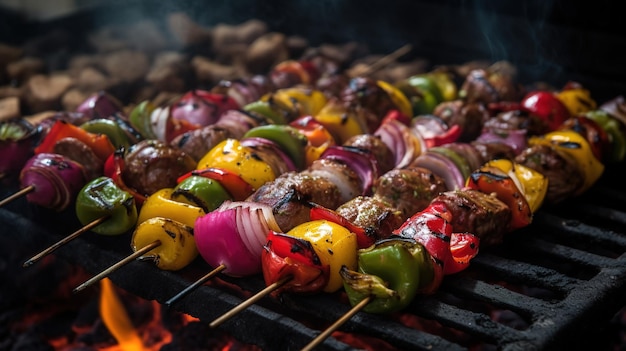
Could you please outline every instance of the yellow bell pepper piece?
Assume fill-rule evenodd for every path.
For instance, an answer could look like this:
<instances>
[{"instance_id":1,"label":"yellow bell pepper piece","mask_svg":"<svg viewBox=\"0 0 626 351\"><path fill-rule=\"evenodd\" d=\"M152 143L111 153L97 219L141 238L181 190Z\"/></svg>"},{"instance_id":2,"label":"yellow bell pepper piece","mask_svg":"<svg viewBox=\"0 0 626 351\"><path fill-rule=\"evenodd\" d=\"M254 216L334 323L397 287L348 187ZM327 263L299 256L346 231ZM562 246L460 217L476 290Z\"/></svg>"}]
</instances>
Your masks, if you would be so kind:
<instances>
[{"instance_id":1,"label":"yellow bell pepper piece","mask_svg":"<svg viewBox=\"0 0 626 351\"><path fill-rule=\"evenodd\" d=\"M174 188L164 188L154 193L147 198L140 209L137 222L139 224L155 217L165 217L184 224L193 228L195 224L195 220L200 216L206 214L202 208L186 203L176 201L171 199Z\"/></svg>"},{"instance_id":2,"label":"yellow bell pepper piece","mask_svg":"<svg viewBox=\"0 0 626 351\"><path fill-rule=\"evenodd\" d=\"M515 183L526 199L532 212L536 212L542 204L547 192L548 186L548 179L542 174L530 168L520 164L515 163L508 159L496 159L486 163L486 166L491 166L499 169L507 174Z\"/></svg>"},{"instance_id":3,"label":"yellow bell pepper piece","mask_svg":"<svg viewBox=\"0 0 626 351\"><path fill-rule=\"evenodd\" d=\"M598 107L596 101L592 98L589 90L582 88L565 89L555 94L558 99L564 104L571 114L573 116L586 113L594 110Z\"/></svg>"},{"instance_id":4,"label":"yellow bell pepper piece","mask_svg":"<svg viewBox=\"0 0 626 351\"><path fill-rule=\"evenodd\" d=\"M197 169L214 168L221 168L232 172L238 175L255 189L257 189L264 184L275 179L275 175L270 165L256 157L252 150L244 146L236 139L226 139L217 145L212 149L198 162Z\"/></svg>"},{"instance_id":5,"label":"yellow bell pepper piece","mask_svg":"<svg viewBox=\"0 0 626 351\"><path fill-rule=\"evenodd\" d=\"M368 133L368 128L364 120L360 117L356 111L348 109L338 101L333 100L328 102L318 114L314 116L315 120L324 126L333 136L337 144L341 145L346 141L353 136Z\"/></svg>"},{"instance_id":6,"label":"yellow bell pepper piece","mask_svg":"<svg viewBox=\"0 0 626 351\"><path fill-rule=\"evenodd\" d=\"M532 137L529 140L529 145L545 144L557 148L557 149L570 155L577 161L579 169L583 172L585 180L583 186L577 191L575 195L579 195L591 187L600 177L604 171L604 165L598 160L594 156L590 146L585 138L577 132L570 130L561 130L548 133L542 136Z\"/></svg>"},{"instance_id":7,"label":"yellow bell pepper piece","mask_svg":"<svg viewBox=\"0 0 626 351\"><path fill-rule=\"evenodd\" d=\"M332 222L325 220L314 220L297 226L288 232L289 235L309 241L312 245L320 260L322 265L327 265L330 267L329 280L324 290L326 292L334 292L343 287L343 281L340 274L341 267L344 266L351 270L356 270L358 265L357 256L357 239L356 235L344 227Z\"/></svg>"},{"instance_id":8,"label":"yellow bell pepper piece","mask_svg":"<svg viewBox=\"0 0 626 351\"><path fill-rule=\"evenodd\" d=\"M435 84L439 87L442 95L443 101L451 101L457 99L458 95L458 90L457 86L449 73L444 72L434 71L435 72L426 73L425 76L433 80Z\"/></svg>"},{"instance_id":9,"label":"yellow bell pepper piece","mask_svg":"<svg viewBox=\"0 0 626 351\"><path fill-rule=\"evenodd\" d=\"M273 93L265 96L264 98L269 98L270 96L274 99L282 102L287 106L288 106L300 116L309 115L316 115L327 104L327 98L321 91L302 86L298 86L290 88L280 89Z\"/></svg>"},{"instance_id":10,"label":"yellow bell pepper piece","mask_svg":"<svg viewBox=\"0 0 626 351\"><path fill-rule=\"evenodd\" d=\"M145 221L138 225L133 234L131 243L131 247L135 252L159 239L160 245L144 254L141 258L144 260L152 260L159 269L174 271L182 269L192 262L199 254L193 233L193 228L184 224L168 218L158 217L154 217Z\"/></svg>"},{"instance_id":11,"label":"yellow bell pepper piece","mask_svg":"<svg viewBox=\"0 0 626 351\"><path fill-rule=\"evenodd\" d=\"M401 90L394 86L384 81L377 81L377 85L385 91L390 97L400 112L407 116L411 118L414 117L414 113L411 102Z\"/></svg>"}]
</instances>

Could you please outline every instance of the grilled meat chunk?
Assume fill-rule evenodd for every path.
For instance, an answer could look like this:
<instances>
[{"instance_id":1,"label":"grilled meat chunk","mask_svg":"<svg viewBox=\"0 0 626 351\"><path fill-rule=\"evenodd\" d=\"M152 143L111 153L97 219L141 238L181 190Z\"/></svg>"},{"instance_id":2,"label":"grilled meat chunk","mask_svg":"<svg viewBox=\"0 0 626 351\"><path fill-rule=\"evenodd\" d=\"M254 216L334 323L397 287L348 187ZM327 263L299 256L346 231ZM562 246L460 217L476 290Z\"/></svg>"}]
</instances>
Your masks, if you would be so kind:
<instances>
[{"instance_id":1,"label":"grilled meat chunk","mask_svg":"<svg viewBox=\"0 0 626 351\"><path fill-rule=\"evenodd\" d=\"M83 166L84 172L88 179L93 179L103 174L104 161L99 158L90 147L78 139L71 137L66 137L57 141L54 146L54 153L62 155L78 163Z\"/></svg>"},{"instance_id":2,"label":"grilled meat chunk","mask_svg":"<svg viewBox=\"0 0 626 351\"><path fill-rule=\"evenodd\" d=\"M405 219L427 207L433 199L441 193L447 190L446 185L444 180L427 169L420 167L411 167L403 169L395 169L388 172L378 178L374 185L373 196L388 203L394 208L401 213L403 219Z\"/></svg>"},{"instance_id":3,"label":"grilled meat chunk","mask_svg":"<svg viewBox=\"0 0 626 351\"><path fill-rule=\"evenodd\" d=\"M403 214L381 198L365 196L359 196L338 207L336 211L341 215L356 225L364 229L369 237L375 238L375 240L384 239L390 236L393 230L401 226L406 218Z\"/></svg>"},{"instance_id":4,"label":"grilled meat chunk","mask_svg":"<svg viewBox=\"0 0 626 351\"><path fill-rule=\"evenodd\" d=\"M584 175L577 165L576 161L566 154L558 151L547 145L534 145L521 152L514 160L515 162L535 170L548 178L548 188L545 199L545 203L552 204L557 203L572 196L584 184Z\"/></svg>"},{"instance_id":5,"label":"grilled meat chunk","mask_svg":"<svg viewBox=\"0 0 626 351\"><path fill-rule=\"evenodd\" d=\"M126 184L140 193L147 196L161 189L175 187L180 176L195 169L198 164L193 158L183 151L157 140L144 140L130 147L124 159L126 167L123 174L123 179Z\"/></svg>"},{"instance_id":6,"label":"grilled meat chunk","mask_svg":"<svg viewBox=\"0 0 626 351\"><path fill-rule=\"evenodd\" d=\"M251 129L264 123L264 122L253 116L237 110L230 110L223 113L219 120L214 124L190 131L178 136L172 140L170 144L190 155L194 160L198 161L214 147L222 141L228 138L241 139L245 133Z\"/></svg>"},{"instance_id":7,"label":"grilled meat chunk","mask_svg":"<svg viewBox=\"0 0 626 351\"><path fill-rule=\"evenodd\" d=\"M514 149L510 146L504 143L496 142L485 142L473 141L471 143L478 152L483 158L483 163L491 160L503 158L513 160L516 155Z\"/></svg>"},{"instance_id":8,"label":"grilled meat chunk","mask_svg":"<svg viewBox=\"0 0 626 351\"><path fill-rule=\"evenodd\" d=\"M343 203L337 186L331 181L324 177L319 176L307 171L301 172L291 172L282 174L274 180L263 185L248 198L248 200L266 204L272 207L274 215L279 226L285 233L297 225L306 222L310 220L310 206L309 202L313 202L317 204L325 207L334 209Z\"/></svg>"},{"instance_id":9,"label":"grilled meat chunk","mask_svg":"<svg viewBox=\"0 0 626 351\"><path fill-rule=\"evenodd\" d=\"M456 100L443 102L436 106L432 114L442 119L448 126L459 125L462 131L462 135L458 138L460 142L467 142L476 139L480 134L484 124L489 118L489 113L482 103L469 103L462 100Z\"/></svg>"},{"instance_id":10,"label":"grilled meat chunk","mask_svg":"<svg viewBox=\"0 0 626 351\"><path fill-rule=\"evenodd\" d=\"M383 173L391 170L394 166L395 157L389 148L381 139L381 138L372 134L360 134L350 138L343 143L344 146L353 147L369 151L374 157L379 167L380 172Z\"/></svg>"},{"instance_id":11,"label":"grilled meat chunk","mask_svg":"<svg viewBox=\"0 0 626 351\"><path fill-rule=\"evenodd\" d=\"M452 213L452 224L454 232L468 232L473 234L480 238L481 245L493 245L501 243L503 234L507 232L511 217L511 211L506 204L499 200L493 195L486 194L477 190L469 189L459 189L459 190L444 192L432 201L443 201Z\"/></svg>"}]
</instances>

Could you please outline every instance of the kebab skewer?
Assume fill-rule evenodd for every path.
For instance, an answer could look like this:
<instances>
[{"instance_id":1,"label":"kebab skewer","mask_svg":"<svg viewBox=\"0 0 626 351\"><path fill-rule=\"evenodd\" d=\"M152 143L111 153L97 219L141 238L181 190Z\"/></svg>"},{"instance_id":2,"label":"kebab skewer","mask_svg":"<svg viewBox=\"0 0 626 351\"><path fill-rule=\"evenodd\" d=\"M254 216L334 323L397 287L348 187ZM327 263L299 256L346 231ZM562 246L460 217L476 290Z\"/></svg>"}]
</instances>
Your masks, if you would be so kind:
<instances>
[{"instance_id":1,"label":"kebab skewer","mask_svg":"<svg viewBox=\"0 0 626 351\"><path fill-rule=\"evenodd\" d=\"M508 160L492 160L473 173L466 183L472 189L488 190L496 183L506 180L505 175L510 175L509 181L514 178L512 172L523 173L522 162L541 170L545 170L546 164L540 166L541 162L527 161L544 154L546 146L558 153L571 155L580 171L585 175L586 181L579 185L584 189L597 180L602 169L594 162L594 156L588 146L594 139L587 140L583 135L590 135L584 131L577 131L575 136L569 128L571 121L563 124L558 130L530 140L531 146L514 159L518 163ZM386 313L396 309L390 309L383 303L373 304L372 300L379 296L387 296L387 281L390 285L395 281L393 277L397 275L376 266L375 247L359 251L359 273L342 268L342 275L345 280L345 287L353 307L346 316L350 316L360 309L376 313ZM434 200L430 208L436 208L435 213L447 214L448 221L455 229L462 225L458 218L470 218L460 213L468 211L467 201L462 205L451 196L466 190L461 190L452 194L446 193ZM433 211L426 210L412 217L393 233L402 237L417 238L419 242L424 242L423 235L433 228L428 224L428 218ZM540 206L545 192L537 193L536 183L527 178L522 187L533 213ZM310 349L322 341L348 319L344 316L307 345L304 349ZM501 239L495 239L490 235L485 243L497 244ZM569 193L570 197L580 194L580 188ZM510 197L511 191L497 193L508 194L509 199L514 200ZM455 268L445 274L456 273ZM489 231L497 231L502 225ZM591 172L590 168L596 167L595 172ZM570 142L578 145L573 148ZM516 209L509 204L509 209ZM615 147L621 147L618 142ZM582 150L586 155L580 155ZM512 231L516 227L509 227ZM442 264L446 260L439 260ZM368 281L370 285L363 283Z\"/></svg>"},{"instance_id":2,"label":"kebab skewer","mask_svg":"<svg viewBox=\"0 0 626 351\"><path fill-rule=\"evenodd\" d=\"M196 120L198 116L208 118L218 115L225 114L224 118L220 118L218 122L222 122L221 131L240 130L239 135L257 124L253 116L240 113L236 110L231 110L229 114L224 112L237 106L231 98L201 91L193 91L182 97L172 110L172 119L168 116L164 118L162 113L152 111L151 115L155 115L165 121L165 125L171 125L173 120L181 120L183 124ZM125 151L120 148L129 145L128 139L107 119L88 120L80 127L86 131L101 132L103 128L108 128L106 135L95 135L88 139L83 134L88 134L69 124L62 124L63 131L57 127L60 122L54 125L48 139L43 142L47 148L53 147L58 148L60 144L59 140L64 141L67 136L78 134L81 140L89 139L91 146L98 146L92 139L101 138L103 143L107 136L116 141L117 151L107 161L105 172L109 174L124 189L117 189L119 194L124 194L125 190L131 192L139 205L144 201L145 197L133 188L126 185L122 177L124 161L121 156ZM128 123L117 115L121 109L113 98L105 94L98 94L89 98L79 107L79 111L86 113L93 117L114 115L117 122L134 125L126 127L131 131L134 126L146 127L141 118L145 116L149 106L143 104L135 108ZM93 186L83 190L92 192L89 196L83 196L81 204L77 204L77 213L80 220L85 226L48 248L24 263L28 266L69 241L109 220L110 214L95 218L91 215L80 215L86 213L80 209L87 206L85 199L97 197L93 192ZM84 147L78 151L85 151L85 156L81 157L79 153L70 150L67 152L83 161L93 159L93 152ZM206 109L188 108L189 104L194 106L200 101L206 102L208 100L213 100L210 106L211 114ZM34 186L28 186L20 192L3 201L5 203L34 190ZM137 131L131 134L139 139L146 135L152 135L152 129L141 128L141 132ZM120 225L116 225L115 234L101 226L97 231L101 234L111 235L119 234ZM98 176L103 166L99 163L91 168L91 176ZM136 216L135 211L129 211L124 222L129 224ZM134 208L134 204L127 203L124 207L128 209ZM68 145L77 146L78 142L71 140ZM108 203L106 211L110 213L112 204ZM109 222L121 222L120 216L114 216L118 219ZM127 179L142 179L137 176L127 177ZM86 221L87 216L94 221ZM210 123L205 120L197 123ZM98 213L105 212L102 207ZM97 207L104 206L102 201ZM131 148L138 148L134 144ZM128 229L127 224L122 227ZM210 104L205 103L205 108ZM147 191L144 186L142 190Z\"/></svg>"},{"instance_id":3,"label":"kebab skewer","mask_svg":"<svg viewBox=\"0 0 626 351\"><path fill-rule=\"evenodd\" d=\"M546 190L545 186L545 182L542 182L543 186L538 186L539 181L536 179L527 179L522 177L525 182L526 180L526 185L531 184L524 189L524 191L530 203L530 205L525 202L519 202L520 192L514 193L511 190L511 185L513 185L513 181L511 177L508 177L507 182L508 189L505 189L506 198L503 198L504 201L509 201L506 204L500 203L500 208L513 207L516 195L517 195L517 204L518 204L516 212L518 215L513 217L514 220L509 223L499 223L499 225L495 225L495 229L502 228L508 228L509 231L527 225L529 222L530 206L532 206L534 212L540 205ZM507 173L513 173L513 167L509 163L508 170L505 165L500 165L504 170L497 171L498 177L502 177ZM502 237L497 235L492 237L485 237L488 244L496 243ZM587 173L586 176L592 178L591 182L593 183L597 178L598 174L594 173ZM551 134L543 137L552 138L556 135L563 134L567 134L566 130ZM481 232L483 236L488 234L493 228L486 230L483 228ZM494 165L487 165L492 168L490 175L495 178L493 169L497 169ZM516 168L527 173L528 169L523 169L525 168L519 164ZM475 187L482 187L484 183L479 184L474 184ZM579 140L580 144L583 145L587 142L583 140ZM514 179L518 180L517 184L520 184L519 178L515 175ZM454 272L454 269L449 269L447 273ZM504 216L504 222L508 222ZM478 177L475 179L478 180L482 178ZM519 204L526 205L520 207ZM486 174L484 171L481 176ZM583 160L580 156L578 159ZM558 142L554 139L553 142Z\"/></svg>"}]
</instances>

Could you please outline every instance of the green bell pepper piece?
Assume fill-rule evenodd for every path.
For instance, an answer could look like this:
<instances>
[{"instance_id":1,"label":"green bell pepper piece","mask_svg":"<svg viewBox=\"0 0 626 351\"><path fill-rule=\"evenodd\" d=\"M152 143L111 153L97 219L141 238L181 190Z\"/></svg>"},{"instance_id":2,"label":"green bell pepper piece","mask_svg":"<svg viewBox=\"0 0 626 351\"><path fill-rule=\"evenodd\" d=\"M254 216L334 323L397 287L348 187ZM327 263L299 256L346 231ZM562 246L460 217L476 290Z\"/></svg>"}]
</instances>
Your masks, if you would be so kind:
<instances>
[{"instance_id":1,"label":"green bell pepper piece","mask_svg":"<svg viewBox=\"0 0 626 351\"><path fill-rule=\"evenodd\" d=\"M228 192L218 181L205 177L192 175L182 181L175 187L171 197L175 201L185 203L202 208L207 213L214 210L227 200L232 200L232 198Z\"/></svg>"},{"instance_id":2,"label":"green bell pepper piece","mask_svg":"<svg viewBox=\"0 0 626 351\"><path fill-rule=\"evenodd\" d=\"M272 102L268 101L263 101L260 100L250 103L243 108L245 111L254 113L269 120L272 124L280 124L282 125L287 124L287 119L278 111L273 107Z\"/></svg>"},{"instance_id":3,"label":"green bell pepper piece","mask_svg":"<svg viewBox=\"0 0 626 351\"><path fill-rule=\"evenodd\" d=\"M89 182L82 188L77 197L75 207L77 217L83 226L100 218L109 217L91 230L97 233L104 235L117 235L125 233L137 223L138 214L134 198L131 194L119 188L115 182L110 178L102 176L95 179Z\"/></svg>"},{"instance_id":4,"label":"green bell pepper piece","mask_svg":"<svg viewBox=\"0 0 626 351\"><path fill-rule=\"evenodd\" d=\"M151 102L146 100L140 103L133 108L128 118L131 125L146 139L157 139L157 135L153 132L151 124L151 113L155 110L155 106Z\"/></svg>"},{"instance_id":5,"label":"green bell pepper piece","mask_svg":"<svg viewBox=\"0 0 626 351\"><path fill-rule=\"evenodd\" d=\"M399 82L395 85L399 90L407 96L413 107L414 115L418 116L432 113L437 105L443 101L443 97L438 87L429 78L417 76L414 76L408 79Z\"/></svg>"},{"instance_id":6,"label":"green bell pepper piece","mask_svg":"<svg viewBox=\"0 0 626 351\"><path fill-rule=\"evenodd\" d=\"M121 147L128 148L132 144L122 128L118 124L112 120L106 119L95 119L86 122L79 127L91 133L98 134L103 134L107 136L116 149L118 149Z\"/></svg>"},{"instance_id":7,"label":"green bell pepper piece","mask_svg":"<svg viewBox=\"0 0 626 351\"><path fill-rule=\"evenodd\" d=\"M279 145L282 150L290 157L297 169L304 169L306 162L305 147L307 146L308 140L305 135L301 133L294 127L287 125L281 125L272 124L255 127L244 134L243 138L254 137L264 138L272 141Z\"/></svg>"},{"instance_id":8,"label":"green bell pepper piece","mask_svg":"<svg viewBox=\"0 0 626 351\"><path fill-rule=\"evenodd\" d=\"M367 297L373 298L363 309L367 313L388 313L397 311L406 307L420 291L434 279L434 271L430 256L424 247L413 240L401 238L395 238L378 242L371 247L358 250L358 266L359 272L352 271L344 267L340 270L344 283L344 287L350 302L354 306Z\"/></svg>"},{"instance_id":9,"label":"green bell pepper piece","mask_svg":"<svg viewBox=\"0 0 626 351\"><path fill-rule=\"evenodd\" d=\"M623 129L620 122L610 116L610 114L602 110L594 110L585 114L585 116L599 124L605 131L608 135L612 146L612 151L609 160L613 162L621 162L626 155L626 137L624 136Z\"/></svg>"}]
</instances>

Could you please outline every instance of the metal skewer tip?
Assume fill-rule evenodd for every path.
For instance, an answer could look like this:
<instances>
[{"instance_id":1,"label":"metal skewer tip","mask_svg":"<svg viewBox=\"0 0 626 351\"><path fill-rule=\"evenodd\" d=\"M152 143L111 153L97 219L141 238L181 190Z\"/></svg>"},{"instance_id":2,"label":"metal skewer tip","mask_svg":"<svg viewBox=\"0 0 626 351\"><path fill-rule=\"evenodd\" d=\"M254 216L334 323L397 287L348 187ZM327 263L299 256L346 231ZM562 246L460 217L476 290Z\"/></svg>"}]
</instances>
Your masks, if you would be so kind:
<instances>
[{"instance_id":1,"label":"metal skewer tip","mask_svg":"<svg viewBox=\"0 0 626 351\"><path fill-rule=\"evenodd\" d=\"M245 309L280 287L290 281L294 277L288 276L284 278L273 283L269 285L265 288L241 303L232 309L228 311L210 323L209 325L211 328L215 328Z\"/></svg>"},{"instance_id":2,"label":"metal skewer tip","mask_svg":"<svg viewBox=\"0 0 626 351\"><path fill-rule=\"evenodd\" d=\"M22 196L26 195L36 189L33 185L28 185L30 186L25 187L13 194L0 201L0 207L1 207Z\"/></svg>"},{"instance_id":3,"label":"metal skewer tip","mask_svg":"<svg viewBox=\"0 0 626 351\"><path fill-rule=\"evenodd\" d=\"M169 307L177 301L182 298L201 285L215 276L226 268L226 266L222 264L211 271L177 294L168 300L163 304Z\"/></svg>"},{"instance_id":4,"label":"metal skewer tip","mask_svg":"<svg viewBox=\"0 0 626 351\"><path fill-rule=\"evenodd\" d=\"M161 245L161 240L157 240L142 248L130 255L126 257L110 267L88 280L74 289L73 292L76 293L81 291L97 282L106 277L111 273L134 260L153 249Z\"/></svg>"},{"instance_id":5,"label":"metal skewer tip","mask_svg":"<svg viewBox=\"0 0 626 351\"><path fill-rule=\"evenodd\" d=\"M28 260L24 262L23 267L28 267L30 266L55 250L86 232L90 230L108 219L111 216L106 216L97 219L91 222L69 235L39 253Z\"/></svg>"},{"instance_id":6,"label":"metal skewer tip","mask_svg":"<svg viewBox=\"0 0 626 351\"><path fill-rule=\"evenodd\" d=\"M371 297L369 296L362 300L356 305L354 306L347 312L319 335L303 348L302 347L301 351L309 351L321 343L327 338L342 325L358 312L364 307L371 301Z\"/></svg>"}]
</instances>

